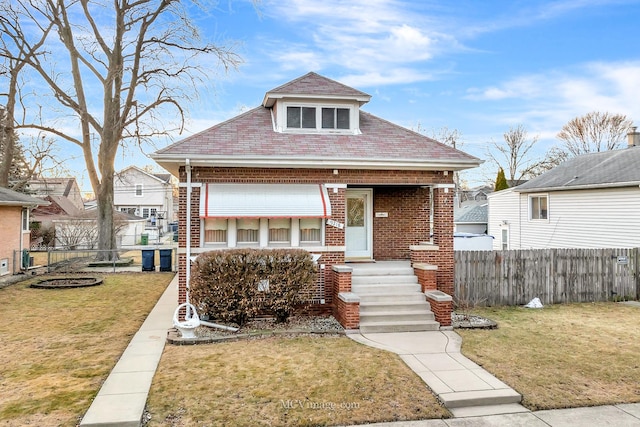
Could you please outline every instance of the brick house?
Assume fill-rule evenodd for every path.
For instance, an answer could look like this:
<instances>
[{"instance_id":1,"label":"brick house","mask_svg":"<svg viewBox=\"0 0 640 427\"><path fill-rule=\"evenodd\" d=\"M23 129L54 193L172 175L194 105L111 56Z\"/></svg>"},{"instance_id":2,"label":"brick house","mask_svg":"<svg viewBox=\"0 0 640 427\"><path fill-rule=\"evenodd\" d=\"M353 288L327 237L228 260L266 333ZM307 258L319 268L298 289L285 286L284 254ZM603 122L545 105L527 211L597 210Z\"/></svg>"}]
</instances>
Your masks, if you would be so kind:
<instances>
[{"instance_id":1,"label":"brick house","mask_svg":"<svg viewBox=\"0 0 640 427\"><path fill-rule=\"evenodd\" d=\"M0 276L7 275L29 267L25 264L22 255L23 250L28 250L30 246L30 237L29 220L30 210L39 205L48 205L49 202L7 189L0 187L0 240L2 243L0 246Z\"/></svg>"},{"instance_id":2,"label":"brick house","mask_svg":"<svg viewBox=\"0 0 640 427\"><path fill-rule=\"evenodd\" d=\"M312 72L265 93L262 105L156 152L151 157L180 180L179 223L179 302L185 301L189 273L186 269L187 257L218 248L237 247L300 247L319 256L319 275L311 304L317 312L333 313L346 328L362 328L364 314L383 304L382 299L365 297L366 293L376 293L384 282L399 283L388 287L390 303L404 298L404 277L421 300L420 311L434 311L441 325L450 325L451 297L453 293L453 172L478 166L481 160L424 136L360 110L370 99L370 95ZM431 292L431 306L425 303L425 291ZM413 326L401 325L394 330L410 330Z\"/></svg>"}]
</instances>

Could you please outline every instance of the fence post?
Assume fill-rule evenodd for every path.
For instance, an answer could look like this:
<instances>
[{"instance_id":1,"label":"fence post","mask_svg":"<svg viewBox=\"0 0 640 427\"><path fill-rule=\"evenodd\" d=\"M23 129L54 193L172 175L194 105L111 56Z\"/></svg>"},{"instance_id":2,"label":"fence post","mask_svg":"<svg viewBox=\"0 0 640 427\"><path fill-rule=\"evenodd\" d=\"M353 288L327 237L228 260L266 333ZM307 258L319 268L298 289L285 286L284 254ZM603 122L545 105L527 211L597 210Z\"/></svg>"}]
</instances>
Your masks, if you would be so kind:
<instances>
[{"instance_id":1,"label":"fence post","mask_svg":"<svg viewBox=\"0 0 640 427\"><path fill-rule=\"evenodd\" d=\"M640 248L632 248L632 252L634 264L634 272L633 272L635 280L635 294L636 292L635 299L640 301L640 268L639 264L640 260Z\"/></svg>"}]
</instances>

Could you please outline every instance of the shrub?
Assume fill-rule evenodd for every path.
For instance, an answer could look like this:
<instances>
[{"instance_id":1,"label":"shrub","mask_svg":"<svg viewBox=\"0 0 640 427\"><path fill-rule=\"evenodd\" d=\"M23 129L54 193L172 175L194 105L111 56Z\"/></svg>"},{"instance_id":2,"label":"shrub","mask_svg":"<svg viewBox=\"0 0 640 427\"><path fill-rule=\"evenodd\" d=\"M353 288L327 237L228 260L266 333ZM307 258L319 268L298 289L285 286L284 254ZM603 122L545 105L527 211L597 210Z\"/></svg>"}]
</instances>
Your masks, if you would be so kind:
<instances>
[{"instance_id":1,"label":"shrub","mask_svg":"<svg viewBox=\"0 0 640 427\"><path fill-rule=\"evenodd\" d=\"M277 249L232 249L205 253L198 256L192 270L190 289L191 300L202 313L212 318L233 322L241 326L250 318L262 312L273 314L280 323L286 321L303 299L302 295L309 292L314 281L315 268L309 253L303 250Z\"/></svg>"}]
</instances>

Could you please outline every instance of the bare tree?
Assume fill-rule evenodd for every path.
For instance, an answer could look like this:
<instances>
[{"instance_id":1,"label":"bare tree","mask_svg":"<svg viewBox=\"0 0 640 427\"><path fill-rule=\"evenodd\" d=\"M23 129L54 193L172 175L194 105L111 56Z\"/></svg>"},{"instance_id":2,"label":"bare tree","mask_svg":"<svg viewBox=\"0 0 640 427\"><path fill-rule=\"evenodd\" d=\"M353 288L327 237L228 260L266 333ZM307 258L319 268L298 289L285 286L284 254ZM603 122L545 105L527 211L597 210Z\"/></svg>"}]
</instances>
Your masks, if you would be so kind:
<instances>
[{"instance_id":1,"label":"bare tree","mask_svg":"<svg viewBox=\"0 0 640 427\"><path fill-rule=\"evenodd\" d=\"M14 48L0 51L0 56L9 61L22 61L29 69L29 84L33 89L43 87L49 91L30 98L30 105L24 105L25 119L16 127L36 129L56 136L79 146L83 153L88 175L98 203L98 248L104 259L117 258L113 204L114 157L124 142L130 140L140 143L175 130L181 131L184 123L184 102L197 96L198 85L211 77L211 69L205 69L199 61L204 57L227 70L238 65L241 59L229 48L203 42L189 15L196 3L173 0L22 0L0 0L0 28L4 37ZM56 116L63 126L58 126L53 118L35 114L43 111ZM171 125L162 117L170 112L178 120ZM19 56L14 52L31 54Z\"/></svg>"},{"instance_id":2,"label":"bare tree","mask_svg":"<svg viewBox=\"0 0 640 427\"><path fill-rule=\"evenodd\" d=\"M567 152L572 156L576 156L591 152L599 152L619 148L633 122L624 115L599 112L595 111L579 117L574 118L564 125L561 131L557 134L557 138L562 141Z\"/></svg>"},{"instance_id":3,"label":"bare tree","mask_svg":"<svg viewBox=\"0 0 640 427\"><path fill-rule=\"evenodd\" d=\"M488 157L500 168L506 171L511 181L518 181L523 179L529 175L532 164L529 154L530 150L534 147L538 140L537 136L530 138L524 126L520 124L515 127L511 127L508 131L503 134L504 142L502 143L492 142L487 152Z\"/></svg>"},{"instance_id":4,"label":"bare tree","mask_svg":"<svg viewBox=\"0 0 640 427\"><path fill-rule=\"evenodd\" d=\"M15 130L15 106L19 98L21 73L29 61L35 60L37 55L41 54L40 50L49 34L52 26L40 27L41 32L39 38L28 43L23 40L23 33L15 23L17 15L11 7L5 7L5 0L0 3L0 58L4 59L0 67L0 73L1 81L6 81L6 92L0 92L0 98L4 98L6 104L0 108L0 145L3 155L0 159L0 187L8 187L10 174L14 157L15 147L18 140ZM17 31L4 31L8 28L14 29Z\"/></svg>"},{"instance_id":5,"label":"bare tree","mask_svg":"<svg viewBox=\"0 0 640 427\"><path fill-rule=\"evenodd\" d=\"M534 163L528 168L524 178L530 179L542 174L554 168L570 158L569 152L563 150L558 147L552 147L545 155L543 159Z\"/></svg>"}]
</instances>

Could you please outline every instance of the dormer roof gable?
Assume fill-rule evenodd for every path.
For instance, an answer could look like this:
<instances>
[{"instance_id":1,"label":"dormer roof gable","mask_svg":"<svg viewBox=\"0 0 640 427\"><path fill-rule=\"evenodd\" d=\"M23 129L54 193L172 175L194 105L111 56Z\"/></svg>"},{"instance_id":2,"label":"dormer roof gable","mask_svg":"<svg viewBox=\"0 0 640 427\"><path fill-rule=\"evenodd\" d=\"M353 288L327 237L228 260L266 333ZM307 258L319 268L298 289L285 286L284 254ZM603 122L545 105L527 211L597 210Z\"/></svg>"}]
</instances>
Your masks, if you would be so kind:
<instances>
[{"instance_id":1,"label":"dormer roof gable","mask_svg":"<svg viewBox=\"0 0 640 427\"><path fill-rule=\"evenodd\" d=\"M310 72L296 79L269 91L265 95L262 105L268 108L272 107L277 100L291 98L301 99L357 101L361 106L370 100L371 96L365 93L313 72Z\"/></svg>"}]
</instances>

